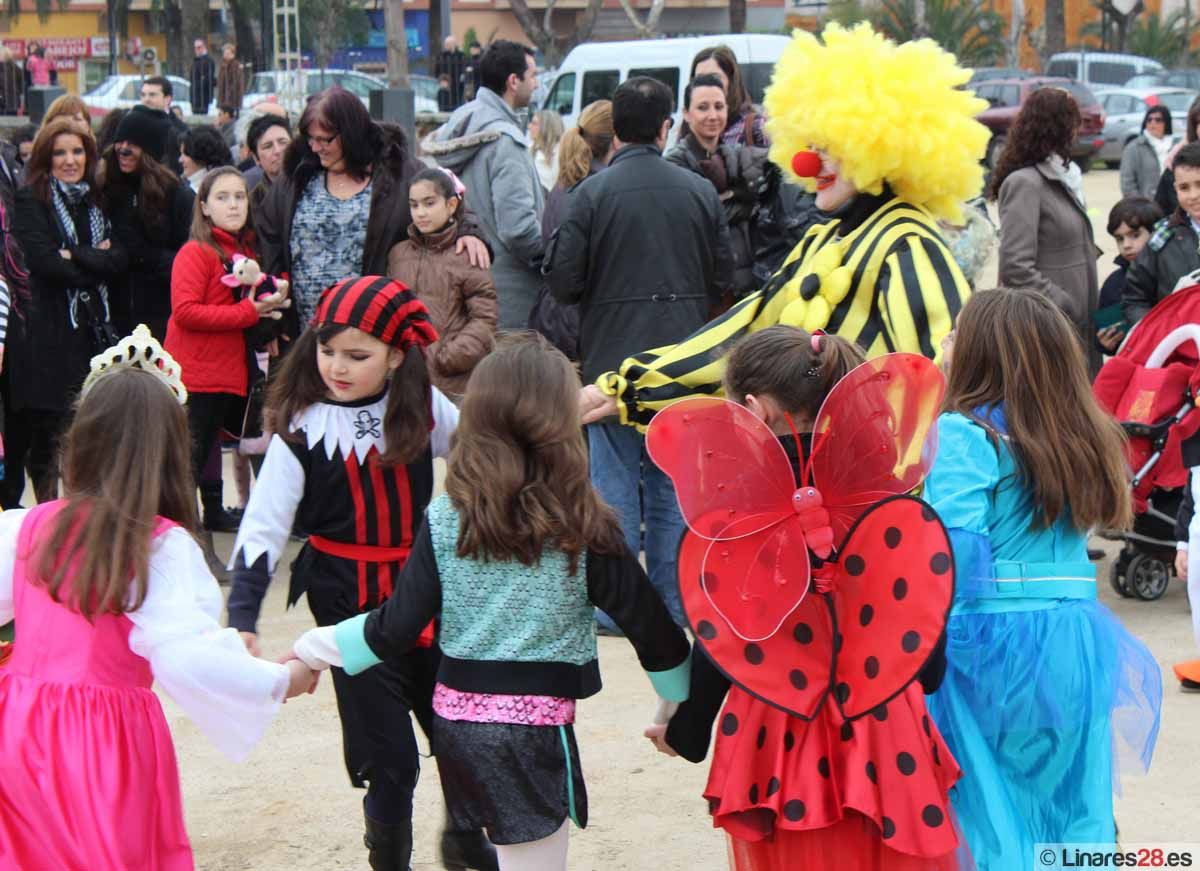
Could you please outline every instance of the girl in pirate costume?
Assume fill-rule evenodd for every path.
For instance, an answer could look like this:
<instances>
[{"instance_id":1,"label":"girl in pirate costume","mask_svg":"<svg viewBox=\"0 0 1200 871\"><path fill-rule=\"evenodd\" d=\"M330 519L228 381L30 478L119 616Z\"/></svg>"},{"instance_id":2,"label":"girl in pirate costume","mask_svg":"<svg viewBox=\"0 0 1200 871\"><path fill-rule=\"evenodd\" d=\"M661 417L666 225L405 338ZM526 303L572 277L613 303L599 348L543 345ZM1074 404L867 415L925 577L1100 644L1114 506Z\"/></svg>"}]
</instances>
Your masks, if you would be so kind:
<instances>
[{"instance_id":1,"label":"girl in pirate costume","mask_svg":"<svg viewBox=\"0 0 1200 871\"><path fill-rule=\"evenodd\" d=\"M970 290L936 226L939 217L961 224L961 203L979 194L982 184L981 160L990 134L973 117L988 106L959 87L970 75L932 41L922 40L897 46L863 24L850 30L831 24L818 39L799 30L778 64L764 103L773 161L816 193L816 206L831 219L811 228L765 286L676 346L648 350L629 359L585 389L580 402L585 424L616 413L622 422L643 429L657 411L685 396L720 394L724 353L745 335L778 323L837 334L865 349L869 358L897 350L935 358Z\"/></svg>"},{"instance_id":2,"label":"girl in pirate costume","mask_svg":"<svg viewBox=\"0 0 1200 871\"><path fill-rule=\"evenodd\" d=\"M314 321L289 353L268 399L268 415L276 423L257 485L251 494L233 551L234 581L228 604L229 624L242 632L250 650L257 650L256 624L262 600L295 522L310 536L292 569L288 605L305 593L317 625L329 625L375 607L388 598L406 560L433 490L433 457L445 455L458 415L453 405L430 384L423 351L438 338L424 306L400 282L370 276L346 279L322 293ZM332 674L342 723L345 761L352 784L368 789L364 804L370 864L375 871L407 871L412 843L412 796L419 770L418 753L409 715L412 708L428 735L436 655L431 625L411 650L370 673L351 677L339 669ZM478 833L446 832L442 859L461 868L495 868L494 852Z\"/></svg>"}]
</instances>

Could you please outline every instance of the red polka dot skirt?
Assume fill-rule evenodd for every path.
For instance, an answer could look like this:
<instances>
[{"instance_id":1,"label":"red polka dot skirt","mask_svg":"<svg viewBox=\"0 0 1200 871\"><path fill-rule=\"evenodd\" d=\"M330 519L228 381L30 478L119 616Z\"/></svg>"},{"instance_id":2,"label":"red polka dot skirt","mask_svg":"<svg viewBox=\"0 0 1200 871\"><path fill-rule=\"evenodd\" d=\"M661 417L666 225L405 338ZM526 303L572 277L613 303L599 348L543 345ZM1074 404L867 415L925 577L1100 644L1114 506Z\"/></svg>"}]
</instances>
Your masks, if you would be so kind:
<instances>
[{"instance_id":1,"label":"red polka dot skirt","mask_svg":"<svg viewBox=\"0 0 1200 871\"><path fill-rule=\"evenodd\" d=\"M832 704L824 704L813 721L801 720L732 687L718 724L714 757L705 793L716 826L724 828L733 839L731 854L737 871L770 871L805 868L834 868L843 871L960 871L959 840L951 815L947 792L962 772L926 712L922 687L915 680L897 697L857 720L847 722Z\"/></svg>"}]
</instances>

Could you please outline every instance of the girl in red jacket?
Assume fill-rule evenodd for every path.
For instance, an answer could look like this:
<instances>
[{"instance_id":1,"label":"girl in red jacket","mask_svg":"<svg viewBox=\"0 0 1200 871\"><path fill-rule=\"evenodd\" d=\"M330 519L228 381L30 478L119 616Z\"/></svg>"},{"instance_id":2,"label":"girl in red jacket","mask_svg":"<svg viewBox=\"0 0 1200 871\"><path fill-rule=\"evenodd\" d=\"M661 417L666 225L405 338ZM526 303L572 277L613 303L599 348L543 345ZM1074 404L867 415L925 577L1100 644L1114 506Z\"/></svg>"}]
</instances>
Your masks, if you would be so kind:
<instances>
[{"instance_id":1,"label":"girl in red jacket","mask_svg":"<svg viewBox=\"0 0 1200 871\"><path fill-rule=\"evenodd\" d=\"M182 377L189 394L187 410L192 442L192 471L196 481L227 416L237 411L247 394L248 375L245 331L284 303L276 296L256 300L221 281L231 268L234 254L255 258L253 231L249 227L249 194L240 171L227 167L216 170L205 177L196 196L190 239L175 256L171 283L172 313L169 320L165 346L183 368Z\"/></svg>"}]
</instances>

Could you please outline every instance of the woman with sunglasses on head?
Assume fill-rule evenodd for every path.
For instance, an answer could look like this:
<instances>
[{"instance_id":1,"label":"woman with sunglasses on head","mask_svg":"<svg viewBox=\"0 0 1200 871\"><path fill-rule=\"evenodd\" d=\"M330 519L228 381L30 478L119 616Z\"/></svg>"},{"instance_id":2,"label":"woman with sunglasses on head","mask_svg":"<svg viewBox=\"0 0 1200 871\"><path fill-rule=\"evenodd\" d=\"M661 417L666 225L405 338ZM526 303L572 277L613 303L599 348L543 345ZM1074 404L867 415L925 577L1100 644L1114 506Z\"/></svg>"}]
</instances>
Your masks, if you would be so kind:
<instances>
[{"instance_id":1,"label":"woman with sunglasses on head","mask_svg":"<svg viewBox=\"0 0 1200 871\"><path fill-rule=\"evenodd\" d=\"M189 238L194 196L192 189L165 166L170 123L165 112L137 105L122 118L114 135L114 143L102 156L99 177L102 194L114 224L114 236L130 254L130 265L114 306L114 321L119 335L130 334L136 324L145 323L160 342L165 340L167 322L171 313L171 273L175 255Z\"/></svg>"}]
</instances>

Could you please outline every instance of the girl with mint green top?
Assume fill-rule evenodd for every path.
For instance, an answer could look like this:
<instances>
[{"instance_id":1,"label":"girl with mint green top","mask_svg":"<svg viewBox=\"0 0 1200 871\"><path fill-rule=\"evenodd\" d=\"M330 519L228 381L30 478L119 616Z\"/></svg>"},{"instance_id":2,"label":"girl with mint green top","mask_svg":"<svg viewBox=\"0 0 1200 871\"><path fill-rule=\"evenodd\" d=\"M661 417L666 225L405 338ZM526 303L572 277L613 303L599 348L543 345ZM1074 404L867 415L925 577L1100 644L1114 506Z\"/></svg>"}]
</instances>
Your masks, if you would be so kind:
<instances>
[{"instance_id":1,"label":"girl with mint green top","mask_svg":"<svg viewBox=\"0 0 1200 871\"><path fill-rule=\"evenodd\" d=\"M1116 843L1112 796L1120 766L1130 763L1144 770L1149 764L1159 725L1161 675L1152 655L1096 598L1095 569L1086 556L1089 529L1127 527L1131 514L1121 430L1094 402L1080 343L1065 316L1048 300L1032 292L1000 289L975 295L959 315L943 414L938 423L938 458L926 482L925 496L949 528L956 562L956 594L947 629L947 671L940 689L928 699L928 709L965 774L951 792L952 802L979 871L1005 871L1032 866L1035 843Z\"/></svg>"},{"instance_id":2,"label":"girl with mint green top","mask_svg":"<svg viewBox=\"0 0 1200 871\"><path fill-rule=\"evenodd\" d=\"M633 645L666 711L687 697L691 647L624 541L617 518L592 489L577 408L578 376L566 357L539 338L509 340L478 364L470 378L448 464L446 494L433 501L390 599L372 612L306 633L295 643L294 654L315 669L336 665L353 675L407 651L431 619L437 618L441 660L435 692L432 743L452 823L469 828L485 827L498 850L501 870L566 871L568 818L585 827L588 805L573 730L575 702L601 689L593 613L597 606L613 617Z\"/></svg>"}]
</instances>

